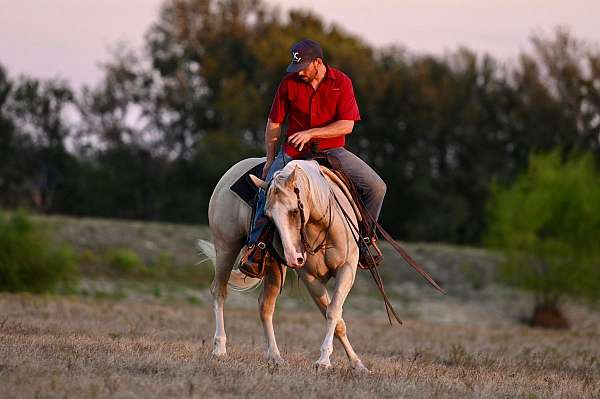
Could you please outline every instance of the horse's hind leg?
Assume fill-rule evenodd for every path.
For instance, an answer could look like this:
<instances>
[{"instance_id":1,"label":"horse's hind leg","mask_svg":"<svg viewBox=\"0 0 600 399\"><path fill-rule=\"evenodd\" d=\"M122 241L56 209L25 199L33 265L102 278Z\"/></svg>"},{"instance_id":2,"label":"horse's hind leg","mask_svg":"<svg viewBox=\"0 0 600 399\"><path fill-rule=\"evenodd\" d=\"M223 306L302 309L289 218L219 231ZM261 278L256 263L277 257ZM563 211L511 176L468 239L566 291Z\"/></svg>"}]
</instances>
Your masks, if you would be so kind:
<instances>
[{"instance_id":1,"label":"horse's hind leg","mask_svg":"<svg viewBox=\"0 0 600 399\"><path fill-rule=\"evenodd\" d=\"M326 288L323 283L313 276L305 273L300 273L303 280L311 296L325 318L327 315L327 309L330 303L330 299ZM357 355L349 341L346 332L346 324L341 316L335 327L334 334L343 346L349 360L351 367L356 370L367 371L368 370Z\"/></svg>"},{"instance_id":2,"label":"horse's hind leg","mask_svg":"<svg viewBox=\"0 0 600 399\"><path fill-rule=\"evenodd\" d=\"M211 286L211 291L213 299L213 309L215 321L215 333L213 343L213 348L212 355L219 357L226 355L226 337L223 312L225 302L227 294L227 285L236 258L241 248L241 244L235 245L220 245L216 247L216 257L215 274L213 282Z\"/></svg>"},{"instance_id":3,"label":"horse's hind leg","mask_svg":"<svg viewBox=\"0 0 600 399\"><path fill-rule=\"evenodd\" d=\"M267 267L267 271L263 283L263 288L259 300L260 315L265 335L267 346L267 351L266 355L269 362L276 364L282 364L284 361L280 354L275 337L273 325L273 317L276 301L279 294L282 283L285 279L286 271L286 267L280 269L279 265L274 260L270 259Z\"/></svg>"}]
</instances>

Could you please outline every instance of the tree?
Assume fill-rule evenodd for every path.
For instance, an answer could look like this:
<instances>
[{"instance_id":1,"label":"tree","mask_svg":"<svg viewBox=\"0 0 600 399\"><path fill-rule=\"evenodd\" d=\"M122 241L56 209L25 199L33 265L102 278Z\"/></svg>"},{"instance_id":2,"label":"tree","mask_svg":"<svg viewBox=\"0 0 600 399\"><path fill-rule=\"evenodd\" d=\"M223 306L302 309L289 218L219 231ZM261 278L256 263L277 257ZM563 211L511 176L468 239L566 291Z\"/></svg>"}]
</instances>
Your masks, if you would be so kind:
<instances>
[{"instance_id":1,"label":"tree","mask_svg":"<svg viewBox=\"0 0 600 399\"><path fill-rule=\"evenodd\" d=\"M523 174L509 187L496 186L489 204L489 227L487 233L487 243L491 248L503 250L506 256L500 271L502 280L517 287L530 291L534 294L536 307L532 321L540 323L549 322L555 326L565 326L559 307L560 301L568 296L595 300L600 298L600 202L600 175L592 155L575 156L564 160L559 149L549 153L530 156L528 171Z\"/></svg>"},{"instance_id":2,"label":"tree","mask_svg":"<svg viewBox=\"0 0 600 399\"><path fill-rule=\"evenodd\" d=\"M7 104L7 111L15 122L15 134L20 142L29 150L24 153L29 157L24 159L25 169L21 171L21 177L29 182L33 201L38 208L43 211L52 211L55 194L66 195L65 188L71 185L73 181L69 175L73 171L72 164L73 156L67 151L68 141L72 138L73 128L67 116L68 111L74 111L74 94L67 83L59 80L40 81L29 77L21 77L16 83ZM14 158L22 158L25 154L15 154Z\"/></svg>"},{"instance_id":3,"label":"tree","mask_svg":"<svg viewBox=\"0 0 600 399\"><path fill-rule=\"evenodd\" d=\"M17 202L16 198L20 183L21 174L19 170L19 165L15 160L14 154L18 151L17 147L14 122L6 110L6 106L11 92L13 84L9 79L4 68L0 64L0 194L0 203L4 206L11 205Z\"/></svg>"}]
</instances>

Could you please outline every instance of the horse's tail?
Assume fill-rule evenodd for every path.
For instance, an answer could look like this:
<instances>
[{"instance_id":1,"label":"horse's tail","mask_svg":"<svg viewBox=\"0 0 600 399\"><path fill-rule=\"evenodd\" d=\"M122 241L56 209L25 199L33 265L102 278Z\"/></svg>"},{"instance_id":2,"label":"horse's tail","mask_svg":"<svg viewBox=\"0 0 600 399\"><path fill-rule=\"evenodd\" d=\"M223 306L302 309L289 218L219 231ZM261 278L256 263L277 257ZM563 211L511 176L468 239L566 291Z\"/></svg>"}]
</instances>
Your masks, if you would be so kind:
<instances>
[{"instance_id":1,"label":"horse's tail","mask_svg":"<svg viewBox=\"0 0 600 399\"><path fill-rule=\"evenodd\" d=\"M249 277L245 275L237 269L232 269L228 283L235 291L243 292L251 290L257 287L261 283L262 279ZM213 268L216 268L216 253L214 243L200 239L197 242L199 252L206 256L207 260L210 260L213 265Z\"/></svg>"}]
</instances>

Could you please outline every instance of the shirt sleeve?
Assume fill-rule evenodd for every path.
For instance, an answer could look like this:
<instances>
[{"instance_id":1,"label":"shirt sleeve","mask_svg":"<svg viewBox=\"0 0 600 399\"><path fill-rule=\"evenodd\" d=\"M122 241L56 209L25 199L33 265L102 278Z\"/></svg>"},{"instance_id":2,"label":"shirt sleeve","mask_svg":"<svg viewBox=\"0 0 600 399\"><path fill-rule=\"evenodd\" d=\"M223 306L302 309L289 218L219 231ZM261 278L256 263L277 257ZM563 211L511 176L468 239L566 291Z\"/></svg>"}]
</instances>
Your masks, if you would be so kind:
<instances>
[{"instance_id":1,"label":"shirt sleeve","mask_svg":"<svg viewBox=\"0 0 600 399\"><path fill-rule=\"evenodd\" d=\"M269 115L270 120L275 123L283 123L288 112L289 106L288 88L287 81L283 80L279 85L276 92L271 108Z\"/></svg>"},{"instance_id":2,"label":"shirt sleeve","mask_svg":"<svg viewBox=\"0 0 600 399\"><path fill-rule=\"evenodd\" d=\"M357 121L361 119L357 102L355 97L353 88L351 80L347 77L340 86L341 91L337 107L337 120L350 120Z\"/></svg>"}]
</instances>

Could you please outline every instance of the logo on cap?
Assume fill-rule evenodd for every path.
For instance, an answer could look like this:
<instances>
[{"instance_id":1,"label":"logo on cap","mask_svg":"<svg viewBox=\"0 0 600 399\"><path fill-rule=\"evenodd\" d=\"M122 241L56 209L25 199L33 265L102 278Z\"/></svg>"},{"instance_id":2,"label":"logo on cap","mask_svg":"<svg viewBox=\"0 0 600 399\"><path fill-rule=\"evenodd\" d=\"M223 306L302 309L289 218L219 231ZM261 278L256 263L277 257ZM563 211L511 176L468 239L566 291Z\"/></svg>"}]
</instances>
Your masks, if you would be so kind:
<instances>
[{"instance_id":1,"label":"logo on cap","mask_svg":"<svg viewBox=\"0 0 600 399\"><path fill-rule=\"evenodd\" d=\"M292 54L293 60L292 58L292 62L299 63L301 61L301 57L298 57L299 52L293 52Z\"/></svg>"}]
</instances>

